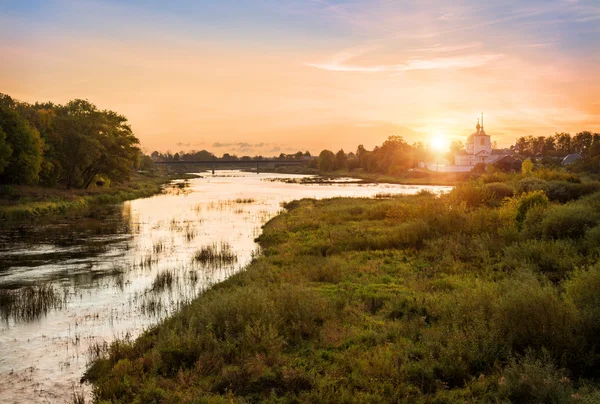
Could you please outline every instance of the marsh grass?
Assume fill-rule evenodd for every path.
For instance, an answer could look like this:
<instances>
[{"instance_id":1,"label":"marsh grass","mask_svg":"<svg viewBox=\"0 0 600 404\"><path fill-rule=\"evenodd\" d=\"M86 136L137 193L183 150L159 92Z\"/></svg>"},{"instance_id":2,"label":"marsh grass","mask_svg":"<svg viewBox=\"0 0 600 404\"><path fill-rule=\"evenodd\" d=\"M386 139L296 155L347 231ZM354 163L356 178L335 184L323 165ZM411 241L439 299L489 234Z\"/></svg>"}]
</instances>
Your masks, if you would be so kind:
<instances>
[{"instance_id":1,"label":"marsh grass","mask_svg":"<svg viewBox=\"0 0 600 404\"><path fill-rule=\"evenodd\" d=\"M253 198L238 198L233 201L237 204L249 204L254 203L257 201Z\"/></svg>"},{"instance_id":2,"label":"marsh grass","mask_svg":"<svg viewBox=\"0 0 600 404\"><path fill-rule=\"evenodd\" d=\"M218 244L215 243L210 245L204 246L195 253L193 260L205 267L218 268L231 265L236 263L238 259L237 255L234 252L230 244L226 242L222 242Z\"/></svg>"},{"instance_id":3,"label":"marsh grass","mask_svg":"<svg viewBox=\"0 0 600 404\"><path fill-rule=\"evenodd\" d=\"M38 286L28 286L14 290L0 289L0 315L5 322L11 319L15 321L30 321L38 319L52 310L59 309L66 307L68 298L66 290L62 291L57 289L51 284L46 283Z\"/></svg>"},{"instance_id":4,"label":"marsh grass","mask_svg":"<svg viewBox=\"0 0 600 404\"><path fill-rule=\"evenodd\" d=\"M158 273L152 284L151 290L155 292L161 292L167 289L171 289L173 285L176 278L172 271L164 271L159 273Z\"/></svg>"}]
</instances>

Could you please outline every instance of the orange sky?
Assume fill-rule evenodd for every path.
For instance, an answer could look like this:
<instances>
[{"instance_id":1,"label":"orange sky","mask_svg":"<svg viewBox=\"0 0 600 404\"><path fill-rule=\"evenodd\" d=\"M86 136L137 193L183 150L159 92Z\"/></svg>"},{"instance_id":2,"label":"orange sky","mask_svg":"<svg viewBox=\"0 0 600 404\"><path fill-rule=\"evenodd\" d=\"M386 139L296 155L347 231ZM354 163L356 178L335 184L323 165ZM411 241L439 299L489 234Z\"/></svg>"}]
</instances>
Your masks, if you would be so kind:
<instances>
[{"instance_id":1,"label":"orange sky","mask_svg":"<svg viewBox=\"0 0 600 404\"><path fill-rule=\"evenodd\" d=\"M474 1L423 1L419 2L295 0L250 0L240 8L231 0L220 3L181 1L169 8L159 1L131 1L127 7L116 1L63 1L0 4L0 91L23 101L52 101L62 103L74 98L86 98L101 107L115 110L127 116L146 151L206 149L215 153L262 154L307 150L317 154L322 148L353 150L362 142L369 149L391 135L402 135L409 141L427 141L433 136L443 135L460 140L473 131L480 112L485 112L485 130L503 147L523 135L550 135L557 131L600 130L600 55L592 50L600 48L600 4L594 1L562 1L504 2L484 6Z\"/></svg>"}]
</instances>

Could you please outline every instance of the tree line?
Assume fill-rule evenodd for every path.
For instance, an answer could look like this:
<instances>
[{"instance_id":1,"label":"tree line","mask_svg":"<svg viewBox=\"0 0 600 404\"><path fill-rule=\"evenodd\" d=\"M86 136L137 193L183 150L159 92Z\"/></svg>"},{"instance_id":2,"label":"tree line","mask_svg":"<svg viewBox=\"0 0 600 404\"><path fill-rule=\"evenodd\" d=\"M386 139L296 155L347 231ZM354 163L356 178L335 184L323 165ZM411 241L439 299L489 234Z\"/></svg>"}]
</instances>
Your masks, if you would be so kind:
<instances>
[{"instance_id":1,"label":"tree line","mask_svg":"<svg viewBox=\"0 0 600 404\"><path fill-rule=\"evenodd\" d=\"M110 110L101 110L87 100L75 99L64 105L48 102L31 104L17 101L5 94L0 93L0 184L15 184L42 185L52 187L62 185L68 188L87 188L96 182L114 181L119 182L128 179L133 169L139 168L141 163L148 163L139 149L139 141L133 133L126 117Z\"/></svg>"},{"instance_id":2,"label":"tree line","mask_svg":"<svg viewBox=\"0 0 600 404\"><path fill-rule=\"evenodd\" d=\"M318 161L311 161L311 165L321 171L325 172L341 170L345 169L349 170L362 169L367 172L388 174L393 175L402 173L417 166L420 161L424 161L431 157L431 153L425 145L421 142L417 142L410 145L400 136L390 136L381 146L377 146L372 150L368 150L362 145L358 146L356 152L345 153L343 148L336 153L326 149L322 151L319 155Z\"/></svg>"},{"instance_id":3,"label":"tree line","mask_svg":"<svg viewBox=\"0 0 600 404\"><path fill-rule=\"evenodd\" d=\"M239 157L235 154L224 153L222 157L218 157L213 153L206 150L196 151L195 149L188 152L181 151L173 154L170 150L164 153L156 151L152 152L150 156L154 161L172 162L175 161L214 161L218 160L225 161L249 161L269 159L278 160L300 160L306 157L312 157L309 151L304 152L299 151L295 153L291 154L280 153L279 157L265 157L261 155L251 156L246 155Z\"/></svg>"},{"instance_id":4,"label":"tree line","mask_svg":"<svg viewBox=\"0 0 600 404\"><path fill-rule=\"evenodd\" d=\"M600 134L587 131L583 131L573 135L563 132L557 133L553 136L537 136L539 137L527 136L521 137L517 140L516 145L520 154L529 157L563 157L572 153L577 153L584 157L588 157L593 151L597 154L600 150L594 151L594 148L600 149Z\"/></svg>"}]
</instances>

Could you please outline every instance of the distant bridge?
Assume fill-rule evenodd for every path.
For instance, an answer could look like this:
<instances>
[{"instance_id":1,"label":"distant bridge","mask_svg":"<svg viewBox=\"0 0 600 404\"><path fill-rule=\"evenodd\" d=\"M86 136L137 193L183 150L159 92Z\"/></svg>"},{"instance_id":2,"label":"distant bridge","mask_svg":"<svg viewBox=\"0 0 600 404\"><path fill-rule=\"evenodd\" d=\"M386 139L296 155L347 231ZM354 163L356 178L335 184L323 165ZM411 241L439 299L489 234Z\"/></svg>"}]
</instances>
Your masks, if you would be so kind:
<instances>
[{"instance_id":1,"label":"distant bridge","mask_svg":"<svg viewBox=\"0 0 600 404\"><path fill-rule=\"evenodd\" d=\"M212 168L213 175L217 166L242 166L251 167L255 165L257 174L259 173L259 168L260 164L271 165L275 167L277 166L290 165L304 165L308 164L308 160L270 160L262 159L260 160L190 160L168 161L155 161L154 164L163 165L198 165L207 166Z\"/></svg>"}]
</instances>

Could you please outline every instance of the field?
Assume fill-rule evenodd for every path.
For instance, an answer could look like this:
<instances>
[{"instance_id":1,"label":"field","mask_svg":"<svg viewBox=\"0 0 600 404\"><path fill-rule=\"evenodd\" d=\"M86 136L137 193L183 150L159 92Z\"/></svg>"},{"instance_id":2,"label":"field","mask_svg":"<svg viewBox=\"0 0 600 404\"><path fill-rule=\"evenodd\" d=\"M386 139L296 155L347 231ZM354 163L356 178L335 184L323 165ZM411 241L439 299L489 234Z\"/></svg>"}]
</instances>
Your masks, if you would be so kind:
<instances>
[{"instance_id":1,"label":"field","mask_svg":"<svg viewBox=\"0 0 600 404\"><path fill-rule=\"evenodd\" d=\"M101 353L84 378L93 382L97 402L341 402L377 402L444 403L467 402L600 403L599 368L600 298L600 183L541 171L535 177L487 175L474 182L460 184L451 193L438 197L425 193L414 196L367 199L300 200L286 205L287 211L267 223L259 240L263 253L244 271L211 289L173 316L133 341L117 341Z\"/></svg>"}]
</instances>

